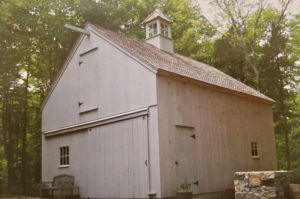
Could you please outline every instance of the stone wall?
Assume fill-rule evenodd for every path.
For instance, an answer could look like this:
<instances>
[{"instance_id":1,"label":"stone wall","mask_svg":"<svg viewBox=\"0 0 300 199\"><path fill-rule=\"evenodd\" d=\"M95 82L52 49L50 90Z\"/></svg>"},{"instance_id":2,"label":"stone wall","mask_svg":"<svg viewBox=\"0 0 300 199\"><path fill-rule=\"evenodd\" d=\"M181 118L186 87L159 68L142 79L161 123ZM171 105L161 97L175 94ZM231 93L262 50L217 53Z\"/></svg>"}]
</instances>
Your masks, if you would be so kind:
<instances>
[{"instance_id":1,"label":"stone wall","mask_svg":"<svg viewBox=\"0 0 300 199\"><path fill-rule=\"evenodd\" d=\"M290 171L258 171L256 172L236 172L234 181L235 187L235 199L288 199L288 185L294 173Z\"/></svg>"}]
</instances>

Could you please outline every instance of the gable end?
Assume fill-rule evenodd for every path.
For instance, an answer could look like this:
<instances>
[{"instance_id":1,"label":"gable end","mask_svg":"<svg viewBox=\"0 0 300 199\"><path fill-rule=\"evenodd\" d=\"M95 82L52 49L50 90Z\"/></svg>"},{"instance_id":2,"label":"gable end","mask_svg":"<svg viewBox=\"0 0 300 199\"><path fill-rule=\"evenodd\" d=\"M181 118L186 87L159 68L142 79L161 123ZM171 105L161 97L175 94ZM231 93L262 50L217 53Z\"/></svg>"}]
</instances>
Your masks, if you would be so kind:
<instances>
[{"instance_id":1,"label":"gable end","mask_svg":"<svg viewBox=\"0 0 300 199\"><path fill-rule=\"evenodd\" d=\"M103 35L102 35L100 31L94 29L91 25L92 24L86 23L84 30L88 29L96 35L103 39L107 42L115 47L126 55L134 60L143 66L151 72L155 74L157 73L157 69L148 62L147 61L140 58L133 53L129 52L125 47L116 43L110 39ZM64 63L62 68L55 79L48 92L42 104L41 105L40 109L43 110L53 91L58 83L60 79L74 55L76 51L81 44L83 40L87 35L85 35L81 34L73 46Z\"/></svg>"},{"instance_id":2,"label":"gable end","mask_svg":"<svg viewBox=\"0 0 300 199\"><path fill-rule=\"evenodd\" d=\"M81 34L76 41L68 55L67 58L64 63L61 69L56 77L47 94L42 103L40 108L41 110L42 111L46 104L53 91L58 83L63 74L66 69L68 65L72 59L76 51L80 45L86 35L83 35Z\"/></svg>"}]
</instances>

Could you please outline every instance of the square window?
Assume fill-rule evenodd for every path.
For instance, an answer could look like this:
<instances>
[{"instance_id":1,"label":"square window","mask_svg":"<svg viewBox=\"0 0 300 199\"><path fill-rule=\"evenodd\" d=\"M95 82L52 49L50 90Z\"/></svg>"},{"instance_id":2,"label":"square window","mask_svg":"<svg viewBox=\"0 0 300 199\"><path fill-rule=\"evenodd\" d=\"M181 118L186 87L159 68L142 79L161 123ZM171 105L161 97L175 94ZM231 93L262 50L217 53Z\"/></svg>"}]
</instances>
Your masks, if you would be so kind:
<instances>
[{"instance_id":1,"label":"square window","mask_svg":"<svg viewBox=\"0 0 300 199\"><path fill-rule=\"evenodd\" d=\"M257 142L251 142L251 153L252 157L258 157L258 146Z\"/></svg>"},{"instance_id":2,"label":"square window","mask_svg":"<svg viewBox=\"0 0 300 199\"><path fill-rule=\"evenodd\" d=\"M60 147L60 166L68 166L69 164L69 147L67 146L63 146L65 147Z\"/></svg>"}]
</instances>

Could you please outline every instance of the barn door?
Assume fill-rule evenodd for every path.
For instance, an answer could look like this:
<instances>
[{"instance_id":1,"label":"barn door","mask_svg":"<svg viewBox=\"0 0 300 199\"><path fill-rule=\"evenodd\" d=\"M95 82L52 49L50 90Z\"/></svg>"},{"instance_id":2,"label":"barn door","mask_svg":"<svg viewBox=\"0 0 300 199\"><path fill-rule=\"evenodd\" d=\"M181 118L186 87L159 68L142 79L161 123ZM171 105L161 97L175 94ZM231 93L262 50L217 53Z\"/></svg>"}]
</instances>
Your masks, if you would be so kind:
<instances>
[{"instance_id":1,"label":"barn door","mask_svg":"<svg viewBox=\"0 0 300 199\"><path fill-rule=\"evenodd\" d=\"M198 186L200 182L198 181L197 177L196 156L196 152L195 141L196 137L194 132L194 128L188 127L177 126L176 128L175 143L176 144L175 149L176 159L175 163L176 165L177 181L177 185L179 185L185 181L186 177L191 185L192 183L191 189L194 193L198 193Z\"/></svg>"},{"instance_id":2,"label":"barn door","mask_svg":"<svg viewBox=\"0 0 300 199\"><path fill-rule=\"evenodd\" d=\"M98 93L98 70L99 64L98 66L99 60L98 52L97 48L94 48L80 55L79 65L80 69L80 77L79 81L80 83L80 87L79 96L80 96L78 104L79 106L80 112L84 112L97 109Z\"/></svg>"},{"instance_id":3,"label":"barn door","mask_svg":"<svg viewBox=\"0 0 300 199\"><path fill-rule=\"evenodd\" d=\"M149 164L148 162L147 121L146 117L138 117L93 128L89 132L89 163L88 161L89 169L88 186L90 198L148 198L147 194L149 190L148 168Z\"/></svg>"}]
</instances>

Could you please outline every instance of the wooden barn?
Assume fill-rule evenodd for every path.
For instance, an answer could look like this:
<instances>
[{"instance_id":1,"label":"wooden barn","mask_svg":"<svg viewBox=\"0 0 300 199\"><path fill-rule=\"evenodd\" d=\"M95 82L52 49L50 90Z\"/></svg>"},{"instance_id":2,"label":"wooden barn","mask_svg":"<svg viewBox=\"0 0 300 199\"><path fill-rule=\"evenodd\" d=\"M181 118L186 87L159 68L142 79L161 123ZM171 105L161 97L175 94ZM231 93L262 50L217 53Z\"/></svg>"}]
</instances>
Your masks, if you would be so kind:
<instances>
[{"instance_id":1,"label":"wooden barn","mask_svg":"<svg viewBox=\"0 0 300 199\"><path fill-rule=\"evenodd\" d=\"M175 196L174 189L187 178L192 185L193 194L199 197L223 191L233 184L233 172L238 171L261 170L276 170L276 157L272 110L273 100L211 66L196 61L173 52L173 45L171 36L172 20L160 11L156 10L143 21L146 28L146 38L143 42L89 23L85 26L44 102L42 108L42 181L51 181L53 177L62 174L69 174L74 176L82 198L165 198Z\"/></svg>"}]
</instances>

